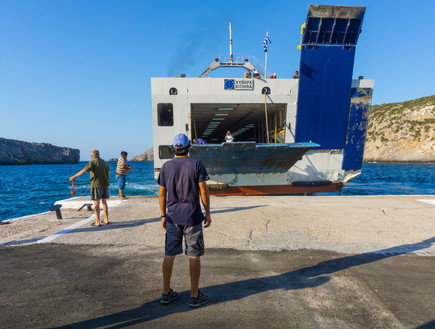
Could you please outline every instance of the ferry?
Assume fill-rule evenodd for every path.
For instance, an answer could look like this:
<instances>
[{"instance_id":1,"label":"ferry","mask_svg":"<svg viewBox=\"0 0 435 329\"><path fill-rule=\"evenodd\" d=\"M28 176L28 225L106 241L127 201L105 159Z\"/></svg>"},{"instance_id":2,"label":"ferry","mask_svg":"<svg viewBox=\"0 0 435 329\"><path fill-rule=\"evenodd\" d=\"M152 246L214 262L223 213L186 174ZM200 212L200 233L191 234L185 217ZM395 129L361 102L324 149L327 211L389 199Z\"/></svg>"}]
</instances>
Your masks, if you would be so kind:
<instances>
[{"instance_id":1,"label":"ferry","mask_svg":"<svg viewBox=\"0 0 435 329\"><path fill-rule=\"evenodd\" d=\"M248 195L299 194L340 191L348 181L361 173L365 139L374 81L362 78L352 79L356 45L360 34L366 7L309 5L307 17L301 32L299 78L287 79L268 77L262 63L252 56L232 54L232 41L230 36L230 55L214 55L212 62L199 77L175 77L151 78L153 129L154 166L156 178L164 163L174 157L171 147L173 136L183 132L192 140L204 140L207 144L191 144L190 156L201 160L210 175L208 186L212 195ZM208 78L209 72L220 68L244 68L257 77ZM228 130L234 137L234 142L223 142Z\"/></svg>"}]
</instances>

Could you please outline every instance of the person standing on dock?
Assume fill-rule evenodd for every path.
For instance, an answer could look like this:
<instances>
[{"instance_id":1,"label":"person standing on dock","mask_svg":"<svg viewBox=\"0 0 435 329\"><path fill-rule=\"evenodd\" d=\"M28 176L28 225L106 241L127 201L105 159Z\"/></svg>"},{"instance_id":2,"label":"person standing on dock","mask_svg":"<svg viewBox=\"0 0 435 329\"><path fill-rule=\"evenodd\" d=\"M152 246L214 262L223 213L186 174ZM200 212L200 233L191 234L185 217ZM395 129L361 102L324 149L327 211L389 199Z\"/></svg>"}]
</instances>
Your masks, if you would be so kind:
<instances>
[{"instance_id":1,"label":"person standing on dock","mask_svg":"<svg viewBox=\"0 0 435 329\"><path fill-rule=\"evenodd\" d=\"M118 161L116 171L116 177L118 182L119 192L119 198L122 199L128 199L126 198L128 197L124 196L124 191L126 183L126 177L129 171L133 169L127 162L127 157L128 153L125 151L121 151L121 156Z\"/></svg>"},{"instance_id":2,"label":"person standing on dock","mask_svg":"<svg viewBox=\"0 0 435 329\"><path fill-rule=\"evenodd\" d=\"M90 172L90 176L91 198L94 204L95 212L96 219L92 226L101 226L100 217L100 200L102 202L105 217L104 222L105 224L109 224L108 213L108 206L106 201L109 197L109 193L108 190L110 183L109 179L110 171L108 164L104 160L100 158L99 152L98 150L94 150L91 152L92 160L88 162L84 168L75 175L70 177L69 181L73 183L76 178L86 173L86 172Z\"/></svg>"},{"instance_id":3,"label":"person standing on dock","mask_svg":"<svg viewBox=\"0 0 435 329\"><path fill-rule=\"evenodd\" d=\"M206 183L209 177L204 166L199 160L188 157L190 145L188 137L183 134L179 134L174 137L172 147L175 157L162 166L157 182L159 186L159 200L163 227L166 231L165 248L165 256L163 262L163 290L161 304L169 304L178 297L178 293L171 289L170 283L175 256L182 253L182 242L184 236L185 244L185 253L189 258L191 289L190 307L198 307L208 302L209 298L198 290L201 266L200 258L204 253L203 226L202 221L205 227L209 227L211 223L210 210L210 200L209 193ZM203 215L200 204L200 197L207 215Z\"/></svg>"}]
</instances>

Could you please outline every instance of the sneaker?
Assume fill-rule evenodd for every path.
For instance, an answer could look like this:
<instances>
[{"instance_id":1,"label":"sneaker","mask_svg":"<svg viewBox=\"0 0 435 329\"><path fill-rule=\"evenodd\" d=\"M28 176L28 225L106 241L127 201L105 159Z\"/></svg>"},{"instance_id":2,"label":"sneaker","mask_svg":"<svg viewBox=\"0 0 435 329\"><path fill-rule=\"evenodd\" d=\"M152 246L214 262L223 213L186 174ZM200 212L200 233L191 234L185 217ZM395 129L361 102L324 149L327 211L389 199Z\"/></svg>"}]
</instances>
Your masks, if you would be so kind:
<instances>
[{"instance_id":1,"label":"sneaker","mask_svg":"<svg viewBox=\"0 0 435 329\"><path fill-rule=\"evenodd\" d=\"M189 306L192 307L198 307L209 302L209 297L203 294L199 291L198 292L198 297L191 297Z\"/></svg>"},{"instance_id":2,"label":"sneaker","mask_svg":"<svg viewBox=\"0 0 435 329\"><path fill-rule=\"evenodd\" d=\"M173 291L171 288L168 294L166 294L162 293L162 296L160 302L162 304L168 304L170 303L178 297L178 293Z\"/></svg>"}]
</instances>

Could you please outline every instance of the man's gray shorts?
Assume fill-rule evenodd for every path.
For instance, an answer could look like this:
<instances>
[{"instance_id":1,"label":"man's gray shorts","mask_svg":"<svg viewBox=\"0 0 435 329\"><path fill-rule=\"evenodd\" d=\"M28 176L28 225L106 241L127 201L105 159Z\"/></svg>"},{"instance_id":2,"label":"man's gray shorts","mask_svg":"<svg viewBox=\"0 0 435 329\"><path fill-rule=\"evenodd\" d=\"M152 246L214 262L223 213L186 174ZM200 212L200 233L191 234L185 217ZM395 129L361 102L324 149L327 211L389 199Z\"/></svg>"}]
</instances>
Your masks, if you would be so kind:
<instances>
[{"instance_id":1,"label":"man's gray shorts","mask_svg":"<svg viewBox=\"0 0 435 329\"><path fill-rule=\"evenodd\" d=\"M202 223L195 226L187 226L175 224L168 222L167 221L166 228L165 255L168 256L172 256L177 255L182 253L182 241L184 235L185 247L185 255L193 257L198 257L204 255L204 247L203 230Z\"/></svg>"},{"instance_id":2,"label":"man's gray shorts","mask_svg":"<svg viewBox=\"0 0 435 329\"><path fill-rule=\"evenodd\" d=\"M109 197L108 187L100 187L96 188L91 188L91 200L108 199Z\"/></svg>"}]
</instances>

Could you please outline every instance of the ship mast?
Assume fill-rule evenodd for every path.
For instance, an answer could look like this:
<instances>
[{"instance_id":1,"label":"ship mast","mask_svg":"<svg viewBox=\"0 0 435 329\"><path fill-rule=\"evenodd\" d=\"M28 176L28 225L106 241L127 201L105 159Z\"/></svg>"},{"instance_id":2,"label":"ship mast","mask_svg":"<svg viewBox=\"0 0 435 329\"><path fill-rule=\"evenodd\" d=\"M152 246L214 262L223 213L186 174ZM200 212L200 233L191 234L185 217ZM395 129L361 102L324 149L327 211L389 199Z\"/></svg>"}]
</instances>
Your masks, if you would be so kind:
<instances>
[{"instance_id":1,"label":"ship mast","mask_svg":"<svg viewBox=\"0 0 435 329\"><path fill-rule=\"evenodd\" d=\"M265 76L267 79L267 56L268 52L266 47L265 52ZM266 34L266 38L268 41L268 31ZM266 45L267 47L267 44Z\"/></svg>"},{"instance_id":2,"label":"ship mast","mask_svg":"<svg viewBox=\"0 0 435 329\"><path fill-rule=\"evenodd\" d=\"M232 41L232 23L230 20L229 25L229 29L230 49L229 60L227 55L213 55L213 61L204 71L199 77L202 78L206 77L212 71L218 68L223 67L235 67L233 68L241 67L247 70L252 71L258 71L261 77L266 78L263 74L263 68L261 63L258 59L253 56L247 55L238 55L234 58L233 54Z\"/></svg>"},{"instance_id":3,"label":"ship mast","mask_svg":"<svg viewBox=\"0 0 435 329\"><path fill-rule=\"evenodd\" d=\"M229 25L230 41L230 62L233 62L233 58L232 43L232 24L230 20Z\"/></svg>"}]
</instances>

